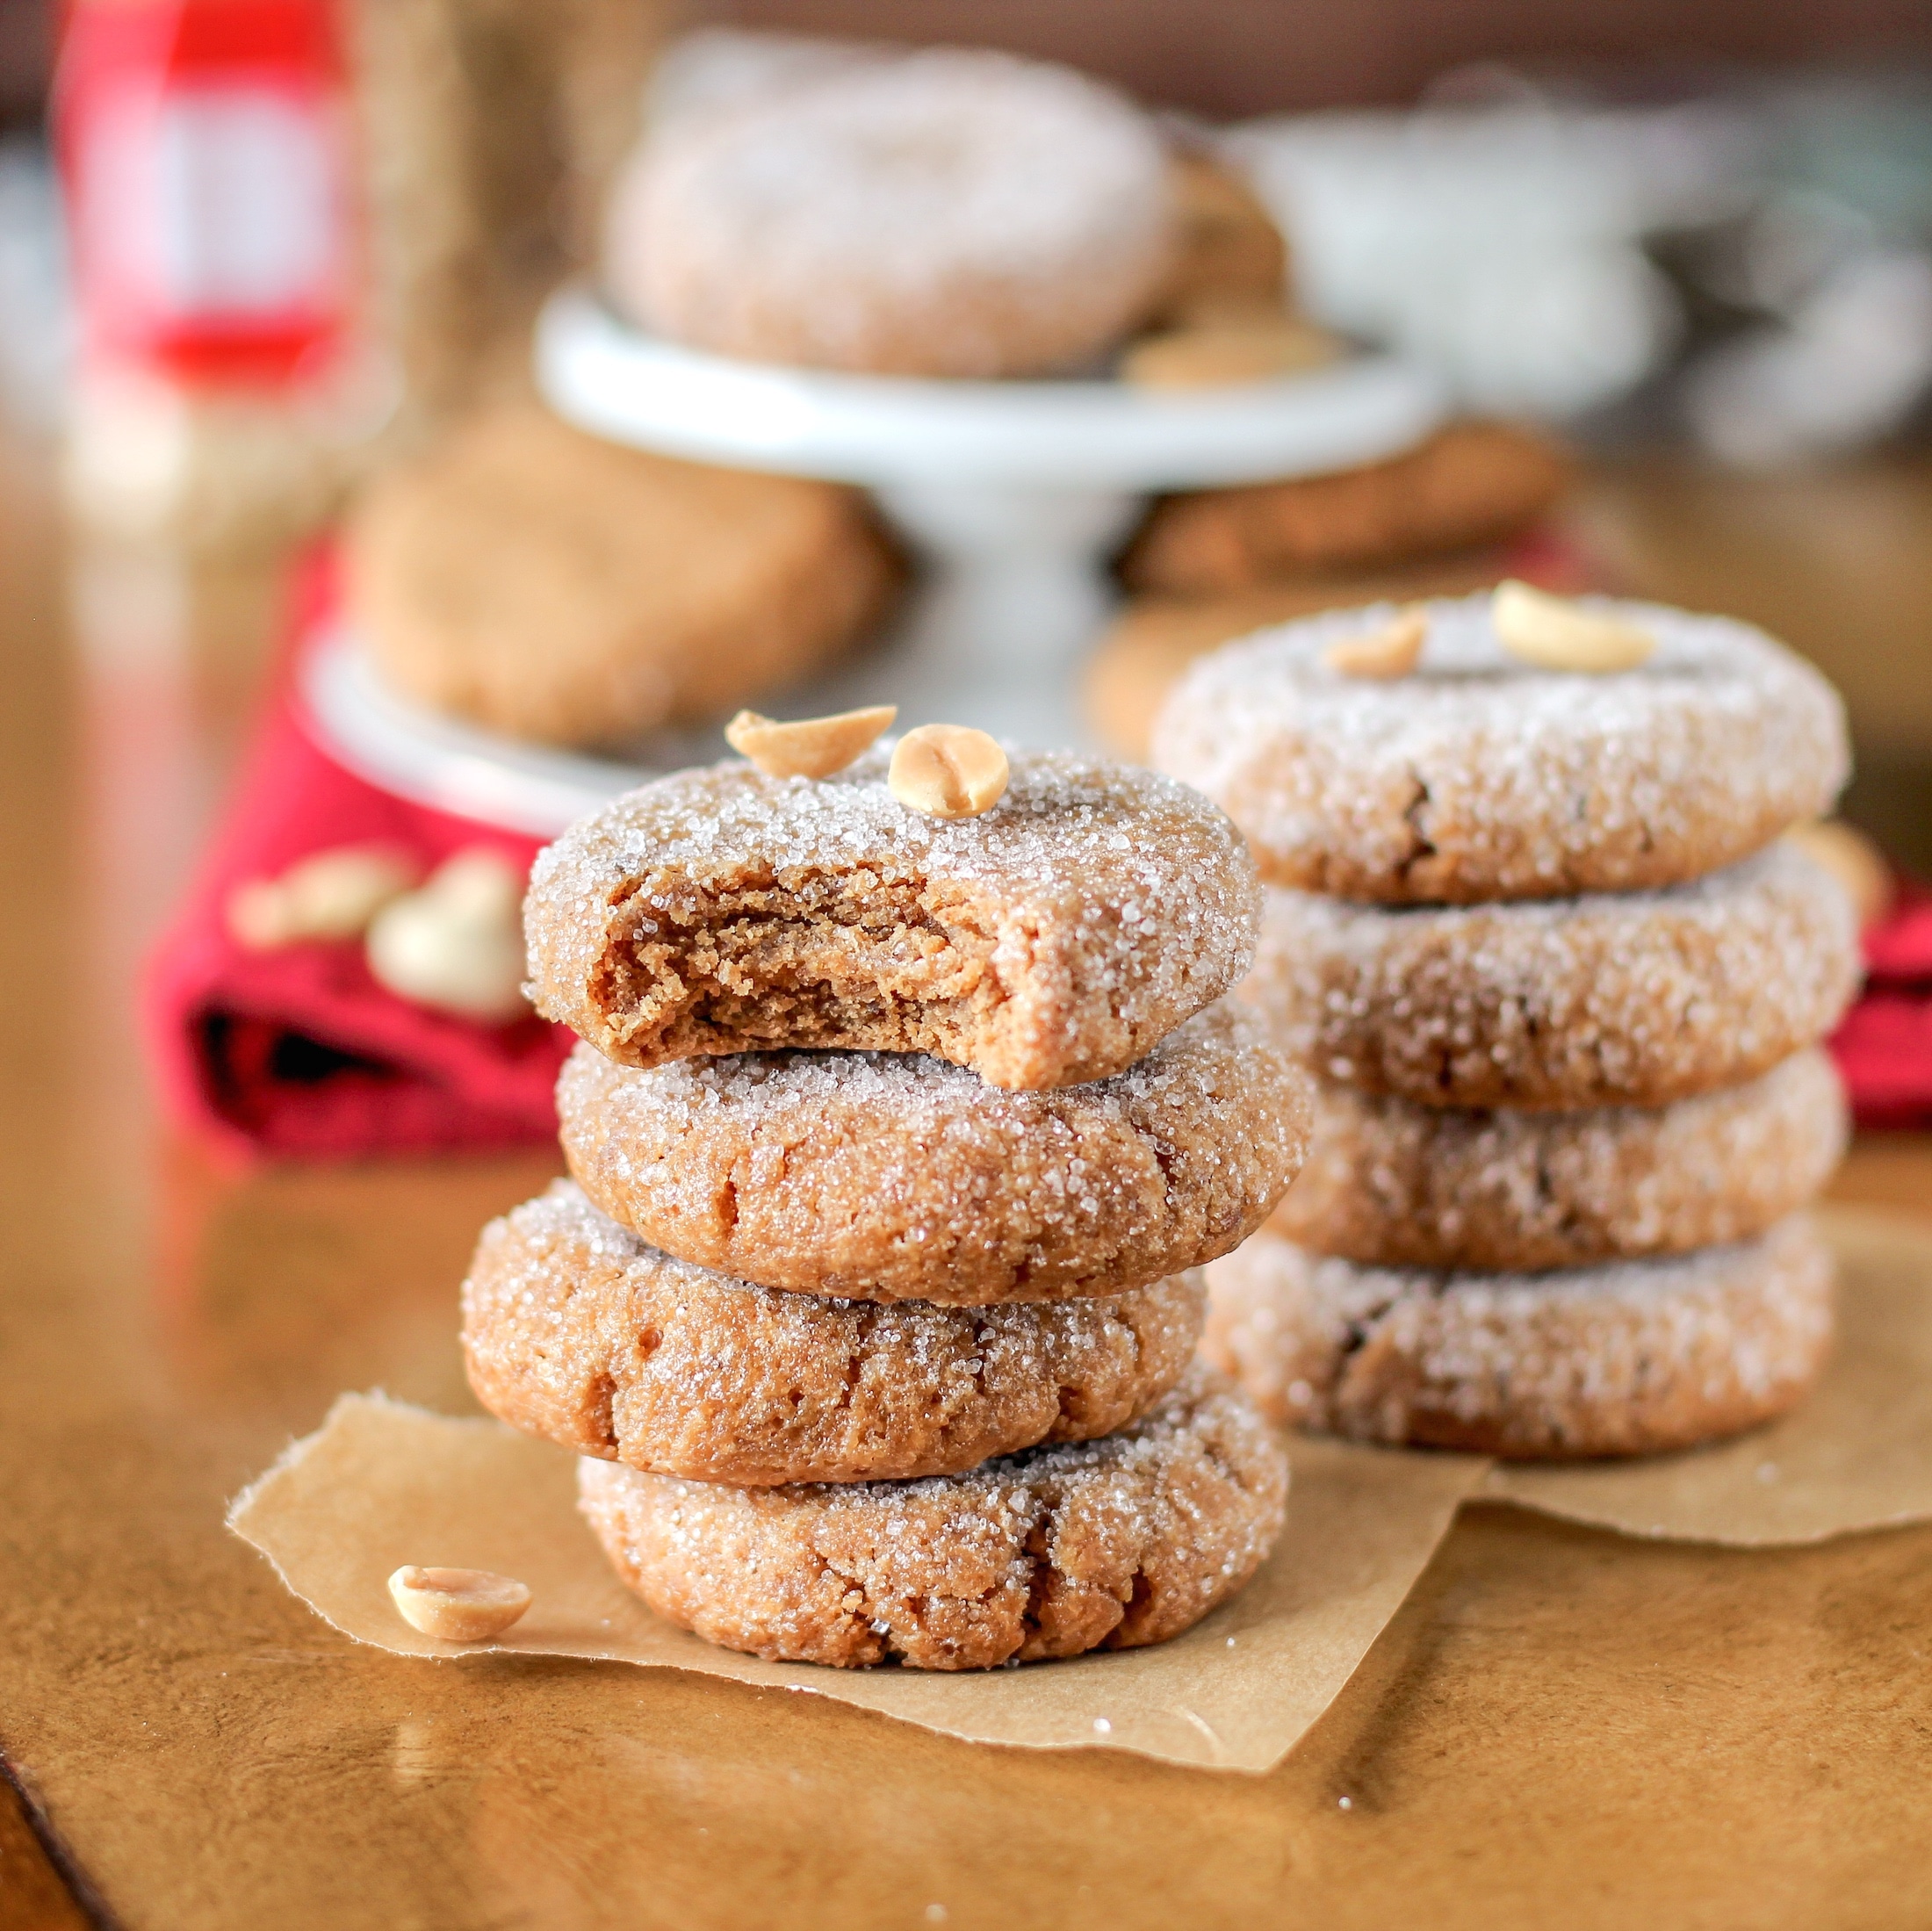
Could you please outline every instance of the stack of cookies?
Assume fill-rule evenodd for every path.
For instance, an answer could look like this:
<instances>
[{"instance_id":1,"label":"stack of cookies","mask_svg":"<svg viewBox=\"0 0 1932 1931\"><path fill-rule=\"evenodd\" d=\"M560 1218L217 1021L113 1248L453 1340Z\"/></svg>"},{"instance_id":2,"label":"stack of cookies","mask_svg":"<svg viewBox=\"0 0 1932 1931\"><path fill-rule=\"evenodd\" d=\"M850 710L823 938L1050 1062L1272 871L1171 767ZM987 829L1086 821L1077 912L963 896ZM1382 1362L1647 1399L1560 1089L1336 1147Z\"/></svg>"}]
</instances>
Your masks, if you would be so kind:
<instances>
[{"instance_id":1,"label":"stack of cookies","mask_svg":"<svg viewBox=\"0 0 1932 1931\"><path fill-rule=\"evenodd\" d=\"M1251 1000L1276 1020L1319 1078L1315 1142L1306 1171L1264 1235L1212 1270L1208 1354L1232 1370L1272 1418L1366 1439L1554 1459L1676 1449L1737 1431L1790 1408L1820 1374L1832 1330L1830 1257L1802 1213L1842 1150L1843 1102L1820 1040L1856 988L1855 919L1842 887L1782 832L1830 806L1849 767L1842 710L1829 686L1787 650L1741 623L1600 599L1570 604L1509 584L1490 596L1334 614L1257 636L1201 661L1168 703L1155 738L1159 762L1219 801L1245 830L1270 887Z\"/></svg>"},{"instance_id":2,"label":"stack of cookies","mask_svg":"<svg viewBox=\"0 0 1932 1931\"><path fill-rule=\"evenodd\" d=\"M1259 1013L1222 997L1251 967L1261 908L1252 862L1235 826L1207 801L1168 779L1071 756L1007 756L981 733L931 726L877 750L888 710L789 726L742 719L733 739L756 760L681 773L624 796L578 825L537 860L525 913L535 999L582 1038L558 1087L569 1179L486 1229L465 1290L466 1361L479 1398L505 1421L580 1453L582 1509L623 1577L661 1615L717 1643L775 1659L959 1669L1159 1641L1187 1627L1249 1579L1280 1531L1288 1474L1280 1449L1249 1402L1194 1358L1207 1295L1200 1270L1265 1221L1306 1154L1310 1085Z\"/></svg>"}]
</instances>

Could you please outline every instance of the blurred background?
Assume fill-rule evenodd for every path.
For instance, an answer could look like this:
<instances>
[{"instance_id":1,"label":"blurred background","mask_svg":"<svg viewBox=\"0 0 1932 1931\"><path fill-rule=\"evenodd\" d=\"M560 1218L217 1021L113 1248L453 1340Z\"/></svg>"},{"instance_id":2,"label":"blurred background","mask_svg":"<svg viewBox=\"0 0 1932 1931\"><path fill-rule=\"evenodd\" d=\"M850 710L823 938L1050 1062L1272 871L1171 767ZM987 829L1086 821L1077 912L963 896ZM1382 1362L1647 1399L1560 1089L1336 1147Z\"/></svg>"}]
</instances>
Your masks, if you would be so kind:
<instances>
[{"instance_id":1,"label":"blurred background","mask_svg":"<svg viewBox=\"0 0 1932 1931\"><path fill-rule=\"evenodd\" d=\"M258 1144L278 1145L251 1081L314 1093L364 1065L363 1048L289 1042L346 984L266 984L234 888L393 822L370 799L468 813L469 830L405 825L415 870L481 839L514 871L571 802L670 758L716 754L716 724L740 702L783 704L909 621L934 565L925 524L844 471L782 483L673 440L655 452L559 422L533 373L532 327L553 290L576 282L631 330L621 184L656 151L814 78L934 42L1000 48L1075 67L1124 90L1178 156L1189 279L1072 373L1137 394L1367 367L1407 371L1433 400L1404 443L1307 472L1123 497L1080 540L1106 552L1076 666L1081 732L1129 756L1186 659L1254 625L1328 606L1476 587L1507 574L1736 613L1790 640L1845 692L1860 760L1846 812L1906 874L1932 870L1932 7L1921 0L1737 0L1689 9L1655 0L775 0L710 5L626 0L0 0L0 348L6 641L14 751L81 826L69 874L97 919L88 970L120 985L169 928L155 1036L187 1036L201 1106ZM346 623L356 662L321 698L302 680L302 649ZM549 1059L533 1046L525 1100L506 1100L496 1138L542 1136ZM442 1012L495 1028L502 1015L481 995ZM725 608L752 556L774 587ZM318 1149L368 1145L368 1123L320 1132ZM184 931L236 954L187 969ZM280 1002L266 1045L242 1020Z\"/></svg>"}]
</instances>

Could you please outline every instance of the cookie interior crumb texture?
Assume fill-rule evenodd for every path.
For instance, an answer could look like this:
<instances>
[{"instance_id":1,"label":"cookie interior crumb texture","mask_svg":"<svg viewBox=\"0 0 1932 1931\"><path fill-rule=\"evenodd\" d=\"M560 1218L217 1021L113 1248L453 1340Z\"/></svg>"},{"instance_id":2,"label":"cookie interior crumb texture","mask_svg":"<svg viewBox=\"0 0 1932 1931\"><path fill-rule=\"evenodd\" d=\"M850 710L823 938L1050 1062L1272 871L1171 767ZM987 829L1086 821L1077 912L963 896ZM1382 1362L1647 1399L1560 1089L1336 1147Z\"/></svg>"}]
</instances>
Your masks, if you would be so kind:
<instances>
[{"instance_id":1,"label":"cookie interior crumb texture","mask_svg":"<svg viewBox=\"0 0 1932 1931\"><path fill-rule=\"evenodd\" d=\"M1725 871L1669 890L1467 906L1388 908L1271 888L1257 969L1242 989L1281 1027L1287 1043L1323 1077L1434 1106L1571 1108L1612 1105L1655 1106L1755 1077L1827 1034L1854 994L1860 968L1853 911L1843 888L1806 854L1784 841Z\"/></svg>"},{"instance_id":2,"label":"cookie interior crumb texture","mask_svg":"<svg viewBox=\"0 0 1932 1931\"><path fill-rule=\"evenodd\" d=\"M602 1210L669 1253L770 1286L879 1301L922 1300L963 1305L1112 1293L1182 1271L1232 1249L1261 1222L1296 1172L1308 1146L1310 1084L1258 1012L1229 998L1194 1016L1133 1067L1104 1081L1032 1093L990 1089L970 1071L920 1056L821 1052L761 1054L681 1062L646 1071L620 1067L581 1044L563 1070L558 1091L562 1142L573 1174Z\"/></svg>"},{"instance_id":3,"label":"cookie interior crumb texture","mask_svg":"<svg viewBox=\"0 0 1932 1931\"><path fill-rule=\"evenodd\" d=\"M1242 825L1270 882L1350 898L1396 903L1461 903L1655 888L1683 883L1751 854L1799 820L1827 811L1849 770L1842 705L1824 678L1780 645L1745 623L1648 605L1586 597L1577 608L1619 618L1657 637L1657 652L1640 668L1602 676L1539 670L1510 657L1497 644L1488 594L1429 604L1429 637L1414 674L1385 684L1340 675L1324 659L1332 645L1387 626L1398 613L1390 606L1329 613L1239 641L1198 661L1172 694L1154 729L1154 762L1211 796Z\"/></svg>"},{"instance_id":4,"label":"cookie interior crumb texture","mask_svg":"<svg viewBox=\"0 0 1932 1931\"><path fill-rule=\"evenodd\" d=\"M1161 1642L1191 1626L1252 1576L1280 1533L1289 1478L1286 1454L1247 1401L1199 1365L1145 1416L1103 1439L991 1460L969 1473L919 1481L745 1489L649 1475L599 1459L580 1463L580 1506L622 1575L660 1615L719 1645L770 1658L854 1667L893 1661L924 1669L968 1669Z\"/></svg>"},{"instance_id":5,"label":"cookie interior crumb texture","mask_svg":"<svg viewBox=\"0 0 1932 1931\"><path fill-rule=\"evenodd\" d=\"M1194 791L1152 774L1069 754L1013 753L1007 793L983 816L948 822L906 811L883 783L890 753L883 746L825 782L769 778L739 763L682 773L630 793L581 821L537 857L524 913L535 1002L612 1059L635 1066L782 1046L931 1054L1009 1089L1049 1088L1113 1076L1242 978L1251 961L1260 909L1252 862L1234 825Z\"/></svg>"},{"instance_id":6,"label":"cookie interior crumb texture","mask_svg":"<svg viewBox=\"0 0 1932 1931\"><path fill-rule=\"evenodd\" d=\"M912 1301L890 1308L756 1287L658 1252L598 1213L571 1182L560 1183L484 1229L464 1288L464 1346L471 1385L484 1405L510 1424L580 1452L663 1473L751 1486L803 1481L847 1482L949 1473L1044 1441L1083 1441L1134 1421L1185 1373L1200 1329L1205 1288L1195 1272L1113 1296L1014 1307L948 1308Z\"/></svg>"},{"instance_id":7,"label":"cookie interior crumb texture","mask_svg":"<svg viewBox=\"0 0 1932 1931\"><path fill-rule=\"evenodd\" d=\"M1807 1218L1799 1214L1756 1240L1681 1256L1546 1273L1458 1273L1372 1267L1316 1255L1265 1232L1210 1269L1210 1314L1204 1353L1235 1376L1270 1419L1359 1439L1459 1449L1524 1459L1571 1459L1661 1452L1730 1436L1787 1411L1816 1384L1833 1334L1833 1257Z\"/></svg>"}]
</instances>

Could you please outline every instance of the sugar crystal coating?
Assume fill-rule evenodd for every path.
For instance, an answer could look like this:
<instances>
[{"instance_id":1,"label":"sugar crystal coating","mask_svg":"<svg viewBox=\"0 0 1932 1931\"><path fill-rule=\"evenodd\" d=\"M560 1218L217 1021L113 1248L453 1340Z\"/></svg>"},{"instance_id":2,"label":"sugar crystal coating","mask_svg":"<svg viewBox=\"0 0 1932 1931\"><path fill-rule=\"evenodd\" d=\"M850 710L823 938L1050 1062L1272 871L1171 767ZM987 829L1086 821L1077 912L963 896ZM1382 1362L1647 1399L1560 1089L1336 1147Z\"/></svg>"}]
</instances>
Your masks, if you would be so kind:
<instances>
[{"instance_id":1,"label":"sugar crystal coating","mask_svg":"<svg viewBox=\"0 0 1932 1931\"><path fill-rule=\"evenodd\" d=\"M484 1229L464 1290L464 1345L472 1385L483 1404L511 1424L581 1452L665 1473L753 1486L813 1480L840 1482L948 1473L1042 1441L1083 1440L1133 1421L1184 1373L1200 1329L1204 1292L1198 1273L1152 1284L1120 1295L1042 1306L941 1308L916 1301L889 1308L759 1288L658 1252L601 1215L572 1183L562 1182Z\"/></svg>"},{"instance_id":2,"label":"sugar crystal coating","mask_svg":"<svg viewBox=\"0 0 1932 1931\"><path fill-rule=\"evenodd\" d=\"M596 1459L580 1463L580 1504L622 1576L662 1616L720 1645L768 1657L856 1667L891 1661L922 1668L967 1669L1164 1641L1192 1625L1252 1575L1280 1533L1288 1481L1287 1457L1249 1403L1200 1365L1140 1420L1096 1442L1048 1447L989 1461L969 1473L915 1481L747 1490L653 1476Z\"/></svg>"},{"instance_id":3,"label":"sugar crystal coating","mask_svg":"<svg viewBox=\"0 0 1932 1931\"><path fill-rule=\"evenodd\" d=\"M1370 1264L1487 1270L1567 1268L1614 1257L1680 1252L1754 1236L1816 1195L1842 1153L1847 1125L1843 1092L1828 1055L1814 1048L1794 1056L1757 1079L1658 1107L1615 1106L1566 1112L1445 1108L1324 1083L1319 1091L1308 1161L1268 1223L1270 1231L1316 1251Z\"/></svg>"},{"instance_id":4,"label":"sugar crystal coating","mask_svg":"<svg viewBox=\"0 0 1932 1931\"><path fill-rule=\"evenodd\" d=\"M1039 373L1085 361L1125 332L1152 297L1171 256L1172 220L1164 147L1147 118L1110 90L1071 71L984 51L938 48L793 88L782 97L661 137L645 148L617 184L609 230L609 273L614 290L650 325L676 339L752 359L903 374L982 377Z\"/></svg>"},{"instance_id":5,"label":"sugar crystal coating","mask_svg":"<svg viewBox=\"0 0 1932 1931\"><path fill-rule=\"evenodd\" d=\"M1322 1077L1370 1092L1395 1093L1424 1105L1568 1108L1625 1104L1654 1106L1752 1078L1826 1034L1854 994L1860 969L1853 910L1842 886L1792 845L1784 841L1725 871L1669 890L1457 907L1380 907L1270 888L1259 957L1242 991L1272 1016L1287 1041Z\"/></svg>"},{"instance_id":6,"label":"sugar crystal coating","mask_svg":"<svg viewBox=\"0 0 1932 1931\"><path fill-rule=\"evenodd\" d=\"M1814 1386L1833 1338L1833 1257L1804 1214L1797 1214L1755 1240L1680 1256L1543 1273L1461 1273L1373 1267L1315 1254L1265 1232L1209 1269L1210 1314L1202 1352L1233 1375L1271 1419L1361 1439L1469 1450L1524 1459L1564 1459L1661 1452L1734 1434L1786 1411Z\"/></svg>"},{"instance_id":7,"label":"sugar crystal coating","mask_svg":"<svg viewBox=\"0 0 1932 1931\"><path fill-rule=\"evenodd\" d=\"M1129 1070L1100 1082L1039 1092L990 1089L971 1072L920 1055L794 1052L684 1061L645 1071L617 1066L580 1045L558 1082L562 1142L574 1175L602 1209L665 1250L764 1286L882 1301L915 1299L961 1305L1111 1293L1175 1273L1232 1249L1260 1223L1297 1171L1308 1142L1309 1083L1258 1012L1225 999L1190 1020Z\"/></svg>"},{"instance_id":8,"label":"sugar crystal coating","mask_svg":"<svg viewBox=\"0 0 1932 1931\"><path fill-rule=\"evenodd\" d=\"M1429 603L1429 636L1416 674L1383 683L1344 676L1323 659L1330 645L1388 624L1395 605L1325 614L1256 634L1200 659L1170 698L1154 730L1153 762L1213 796L1247 832L1265 878L1278 884L1372 902L1459 903L1669 887L1745 858L1799 820L1827 811L1849 769L1842 703L1820 674L1761 631L1734 620L1595 597L1579 602L1656 636L1657 652L1640 667L1608 676L1543 671L1510 658L1496 643L1487 593Z\"/></svg>"},{"instance_id":9,"label":"sugar crystal coating","mask_svg":"<svg viewBox=\"0 0 1932 1931\"><path fill-rule=\"evenodd\" d=\"M931 1053L1008 1089L1052 1088L1122 1071L1242 976L1251 960L1259 910L1252 863L1233 824L1194 792L1155 775L1075 755L1013 753L1012 782L999 803L981 817L947 822L905 810L883 784L890 747L881 746L831 780L773 779L735 762L681 773L642 788L592 813L537 857L525 911L534 1002L616 1062L646 1068L684 1057L787 1047Z\"/></svg>"}]
</instances>

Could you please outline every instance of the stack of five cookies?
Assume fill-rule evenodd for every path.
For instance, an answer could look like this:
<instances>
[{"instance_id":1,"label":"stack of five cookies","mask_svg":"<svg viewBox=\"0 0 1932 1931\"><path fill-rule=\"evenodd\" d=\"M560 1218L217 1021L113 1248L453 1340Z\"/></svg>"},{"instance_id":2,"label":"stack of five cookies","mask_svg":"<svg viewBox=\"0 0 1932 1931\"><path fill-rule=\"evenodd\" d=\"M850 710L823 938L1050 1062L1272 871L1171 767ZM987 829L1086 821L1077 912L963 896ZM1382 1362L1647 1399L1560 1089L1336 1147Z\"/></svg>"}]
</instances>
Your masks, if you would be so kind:
<instances>
[{"instance_id":1,"label":"stack of five cookies","mask_svg":"<svg viewBox=\"0 0 1932 1931\"><path fill-rule=\"evenodd\" d=\"M1781 833L1829 807L1848 772L1842 712L1827 684L1787 650L1741 623L1600 599L1571 605L1509 585L1495 595L1333 614L1251 638L1203 661L1171 698L1155 736L1156 761L1219 801L1245 830L1269 887L1258 967L1244 989L1317 1075L1316 1126L1307 1169L1262 1236L1213 1267L1206 1353L1233 1373L1272 1418L1355 1437L1544 1459L1677 1449L1733 1433L1786 1410L1816 1381L1832 1338L1831 1259L1803 1213L1842 1151L1845 1108L1821 1039L1856 985L1855 918L1841 886Z\"/></svg>"},{"instance_id":2,"label":"stack of five cookies","mask_svg":"<svg viewBox=\"0 0 1932 1931\"><path fill-rule=\"evenodd\" d=\"M1258 1013L1224 998L1252 960L1260 895L1242 838L1218 810L1170 780L1071 757L1000 757L1004 784L962 799L905 783L881 749L818 775L775 775L782 755L681 774L616 800L539 857L525 914L537 1005L581 1035L558 1089L569 1179L485 1229L465 1291L465 1351L478 1396L502 1419L580 1453L581 1507L620 1574L660 1614L717 1643L776 1659L962 1669L1164 1640L1246 1582L1280 1532L1288 1475L1280 1449L1246 1400L1193 1358L1205 1308L1202 1265L1231 1250L1272 1211L1307 1151L1309 1084Z\"/></svg>"}]
</instances>

